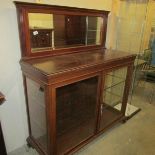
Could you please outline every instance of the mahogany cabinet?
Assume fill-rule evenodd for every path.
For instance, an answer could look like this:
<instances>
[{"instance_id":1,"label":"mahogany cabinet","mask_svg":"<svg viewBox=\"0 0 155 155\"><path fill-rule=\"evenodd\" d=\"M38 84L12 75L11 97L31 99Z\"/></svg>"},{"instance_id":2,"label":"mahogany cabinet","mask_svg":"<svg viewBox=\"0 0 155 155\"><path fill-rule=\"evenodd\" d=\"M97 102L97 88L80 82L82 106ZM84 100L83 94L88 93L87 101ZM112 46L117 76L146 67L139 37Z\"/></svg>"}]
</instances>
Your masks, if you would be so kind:
<instances>
[{"instance_id":1,"label":"mahogany cabinet","mask_svg":"<svg viewBox=\"0 0 155 155\"><path fill-rule=\"evenodd\" d=\"M125 53L121 53L117 54L113 51L102 51L93 51L86 53L79 53L45 58L21 61L21 65L24 76L26 89L26 95L28 106L28 112L30 135L28 142L44 154L48 154L49 150L53 154L63 154L69 151L73 152L78 148L82 146L115 123L125 119L125 112L129 89L129 87L131 80L134 57ZM119 110L116 108L119 106Z\"/></svg>"},{"instance_id":2,"label":"mahogany cabinet","mask_svg":"<svg viewBox=\"0 0 155 155\"><path fill-rule=\"evenodd\" d=\"M57 6L19 2L15 2L17 8L22 55L20 63L23 74L26 101L27 105L27 111L29 131L29 136L27 140L28 144L35 148L41 155L54 155L71 154L73 153L115 124L126 119L125 114L126 106L132 77L133 67L135 56L127 53L105 49L105 45L106 31L108 12L96 10ZM57 33L57 37L52 36L53 42L51 49L48 47L34 52L30 37L31 31L28 23L39 23L38 25L50 25L53 30L57 30L56 23L66 22L71 22L69 26L73 27L70 31L74 31L78 40L78 35L77 24L74 28L76 21L65 20L72 17L70 15L74 16L83 21L79 28L82 28L83 34L81 42L69 42L69 44L59 41L65 39L64 30L60 31L62 35ZM62 43L63 46L58 46L54 45L56 37L60 45ZM33 15L32 21L28 18L29 14ZM60 21L55 19L57 16L63 20ZM44 21L40 16L44 15ZM41 24L42 20L46 23ZM39 22L37 21L40 14Z\"/></svg>"}]
</instances>

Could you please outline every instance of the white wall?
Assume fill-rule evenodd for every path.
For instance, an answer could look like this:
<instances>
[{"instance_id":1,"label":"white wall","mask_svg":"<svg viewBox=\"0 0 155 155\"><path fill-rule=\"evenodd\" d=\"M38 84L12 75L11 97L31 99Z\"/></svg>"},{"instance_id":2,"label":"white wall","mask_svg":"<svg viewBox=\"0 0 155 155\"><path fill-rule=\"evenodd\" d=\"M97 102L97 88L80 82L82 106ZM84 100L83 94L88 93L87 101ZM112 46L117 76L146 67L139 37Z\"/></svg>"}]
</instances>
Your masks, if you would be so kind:
<instances>
[{"instance_id":1,"label":"white wall","mask_svg":"<svg viewBox=\"0 0 155 155\"><path fill-rule=\"evenodd\" d=\"M22 146L26 143L26 137L28 136L27 121L25 103L23 88L22 81L22 76L20 68L19 61L21 56L18 33L18 28L15 7L12 0L0 0L0 91L4 93L7 101L0 107L0 118L2 125L4 135L5 143L6 141L7 152L10 152ZM61 5L80 7L86 8L103 9L110 10L112 0L97 0L93 3L95 1L85 0L46 0L45 2L47 3ZM30 2L34 2L34 0L29 0Z\"/></svg>"}]
</instances>

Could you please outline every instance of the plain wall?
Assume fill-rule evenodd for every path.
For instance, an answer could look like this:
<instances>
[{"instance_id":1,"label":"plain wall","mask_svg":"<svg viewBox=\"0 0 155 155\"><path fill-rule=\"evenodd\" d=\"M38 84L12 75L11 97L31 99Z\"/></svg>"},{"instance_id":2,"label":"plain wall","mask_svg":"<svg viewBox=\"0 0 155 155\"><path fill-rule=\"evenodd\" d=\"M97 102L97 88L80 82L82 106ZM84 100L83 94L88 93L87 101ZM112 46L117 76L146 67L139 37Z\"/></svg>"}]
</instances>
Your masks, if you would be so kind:
<instances>
[{"instance_id":1,"label":"plain wall","mask_svg":"<svg viewBox=\"0 0 155 155\"><path fill-rule=\"evenodd\" d=\"M12 0L0 0L0 57L0 91L3 92L6 97L6 101L0 108L0 118L3 130L5 142L7 148L7 152L10 152L26 144L26 139L28 135L27 119L24 94L22 79L22 74L20 68L19 61L21 57L21 54L19 40L17 20L16 14L16 10ZM97 1L83 0L46 0L45 3L52 4L68 6L72 6L86 8L90 8L102 10L110 10L111 6L112 0L95 0ZM36 1L30 0L28 2L34 2Z\"/></svg>"}]
</instances>

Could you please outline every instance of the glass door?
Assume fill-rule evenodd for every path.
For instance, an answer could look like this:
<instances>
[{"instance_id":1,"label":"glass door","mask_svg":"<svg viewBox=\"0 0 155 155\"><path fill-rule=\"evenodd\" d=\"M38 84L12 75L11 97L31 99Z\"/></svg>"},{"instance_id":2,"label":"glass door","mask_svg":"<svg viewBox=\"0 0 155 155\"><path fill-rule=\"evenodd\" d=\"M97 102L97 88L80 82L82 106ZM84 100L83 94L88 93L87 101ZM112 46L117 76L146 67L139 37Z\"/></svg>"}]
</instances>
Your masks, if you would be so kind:
<instances>
[{"instance_id":1,"label":"glass door","mask_svg":"<svg viewBox=\"0 0 155 155\"><path fill-rule=\"evenodd\" d=\"M125 67L107 73L103 78L104 84L103 83L103 88L102 101L100 110L100 130L104 129L106 127L123 115L121 111L123 102L123 97L125 85L126 76L127 72L127 67Z\"/></svg>"},{"instance_id":2,"label":"glass door","mask_svg":"<svg viewBox=\"0 0 155 155\"><path fill-rule=\"evenodd\" d=\"M56 134L57 150L57 154L63 154L68 150L78 145L78 144L94 135L96 118L97 94L98 80L98 76L94 77L77 82L64 86L60 87L56 89L56 129L57 133Z\"/></svg>"},{"instance_id":3,"label":"glass door","mask_svg":"<svg viewBox=\"0 0 155 155\"><path fill-rule=\"evenodd\" d=\"M33 137L39 146L41 146L47 153L48 148L47 137L47 128L46 121L47 123L46 116L46 109L45 96L45 92L43 87L38 83L28 78L26 78L27 95L28 101L29 114L30 124L30 136Z\"/></svg>"}]
</instances>

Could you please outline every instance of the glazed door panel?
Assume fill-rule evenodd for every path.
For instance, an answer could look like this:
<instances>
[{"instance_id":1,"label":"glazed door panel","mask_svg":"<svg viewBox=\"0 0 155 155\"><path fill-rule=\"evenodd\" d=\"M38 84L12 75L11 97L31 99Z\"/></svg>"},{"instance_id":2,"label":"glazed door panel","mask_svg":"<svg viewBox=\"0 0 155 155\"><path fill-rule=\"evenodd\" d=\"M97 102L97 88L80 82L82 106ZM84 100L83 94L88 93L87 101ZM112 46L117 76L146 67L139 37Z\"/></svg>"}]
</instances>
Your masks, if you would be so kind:
<instances>
[{"instance_id":1,"label":"glazed door panel","mask_svg":"<svg viewBox=\"0 0 155 155\"><path fill-rule=\"evenodd\" d=\"M26 78L27 95L28 99L28 109L29 115L30 131L30 135L37 143L37 144L43 148L46 153L48 148L47 145L47 128L46 121L47 123L46 116L46 112L45 95L44 88L38 83L28 78Z\"/></svg>"},{"instance_id":2,"label":"glazed door panel","mask_svg":"<svg viewBox=\"0 0 155 155\"><path fill-rule=\"evenodd\" d=\"M107 73L103 78L103 85L102 98L100 110L100 126L99 130L101 130L108 126L109 125L123 115L122 110L123 98L125 86L126 77L127 73L127 67L125 67Z\"/></svg>"},{"instance_id":3,"label":"glazed door panel","mask_svg":"<svg viewBox=\"0 0 155 155\"><path fill-rule=\"evenodd\" d=\"M57 154L62 154L71 148L75 147L83 141L94 135L95 130L96 114L97 99L98 77L96 76L88 79L73 83L56 89L56 127L57 135L56 133L57 150Z\"/></svg>"}]
</instances>

